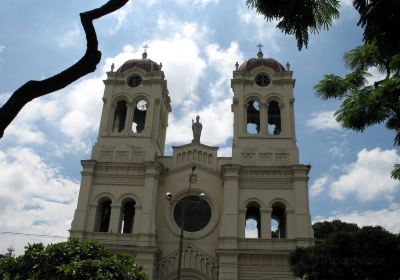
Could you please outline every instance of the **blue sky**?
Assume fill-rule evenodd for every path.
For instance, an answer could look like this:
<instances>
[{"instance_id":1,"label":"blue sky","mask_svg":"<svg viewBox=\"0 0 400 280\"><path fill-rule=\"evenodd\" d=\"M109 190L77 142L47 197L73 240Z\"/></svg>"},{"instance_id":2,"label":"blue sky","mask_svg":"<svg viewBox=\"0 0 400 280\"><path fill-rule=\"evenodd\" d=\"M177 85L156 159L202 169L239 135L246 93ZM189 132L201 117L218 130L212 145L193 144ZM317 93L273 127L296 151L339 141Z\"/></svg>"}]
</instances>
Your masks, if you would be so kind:
<instances>
[{"instance_id":1,"label":"blue sky","mask_svg":"<svg viewBox=\"0 0 400 280\"><path fill-rule=\"evenodd\" d=\"M90 158L91 148L96 139L102 105L103 80L113 61L117 67L128 59L141 57L143 44L149 44L148 57L157 62L162 62L172 101L173 112L170 116L167 137L167 146L189 143L191 136L191 119L199 113L203 125L202 142L220 147L220 154L229 156L232 138L232 115L230 108L232 97L230 82L236 61L241 62L256 56L258 42L264 45L264 57L272 57L284 64L290 63L296 80L295 95L296 130L301 162L312 165L309 184L311 213L314 221L337 218L363 225L379 224L394 232L400 232L400 184L389 178L393 163L400 162L400 153L393 145L393 134L381 126L371 127L361 134L340 128L332 116L340 103L336 101L324 101L315 97L313 86L327 73L342 75L347 72L342 59L343 53L361 43L362 31L356 25L358 17L348 0L342 1L341 18L336 21L330 30L311 36L308 49L297 51L295 39L282 33L274 27L276 23L266 21L245 5L245 1L215 0L146 0L136 0L115 13L95 22L102 58L97 71L83 78L61 91L34 101L24 108L0 141L0 232L13 232L57 236L61 237L37 237L28 235L0 234L0 254L12 243L19 253L27 242L57 242L67 236L78 196L81 166L79 160ZM86 42L78 18L78 13L101 5L105 1L2 0L0 4L0 104L4 103L10 94L27 80L49 77L75 62L83 54ZM371 69L371 82L382 74Z\"/></svg>"}]
</instances>

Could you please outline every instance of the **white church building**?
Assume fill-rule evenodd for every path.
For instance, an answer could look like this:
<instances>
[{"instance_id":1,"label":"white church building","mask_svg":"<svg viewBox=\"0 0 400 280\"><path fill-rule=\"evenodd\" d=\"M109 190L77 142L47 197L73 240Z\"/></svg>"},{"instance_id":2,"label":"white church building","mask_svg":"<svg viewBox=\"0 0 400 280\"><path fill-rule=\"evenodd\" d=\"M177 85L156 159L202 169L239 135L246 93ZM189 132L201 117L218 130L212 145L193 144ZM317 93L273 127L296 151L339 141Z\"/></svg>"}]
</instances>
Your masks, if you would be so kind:
<instances>
[{"instance_id":1,"label":"white church building","mask_svg":"<svg viewBox=\"0 0 400 280\"><path fill-rule=\"evenodd\" d=\"M103 99L103 107L98 137L93 149L91 159L82 161L83 170L78 202L70 232L72 238L99 240L115 253L129 253L152 280L173 280L177 278L181 224L184 228L181 265L181 279L208 280L262 280L295 279L288 266L289 253L297 246L307 246L313 244L313 233L309 209L308 186L308 174L311 166L299 164L299 153L296 142L293 89L295 84L289 64L285 67L272 58L264 58L261 48L256 57L235 65L231 82L233 94L231 109L234 117L232 157L217 157L218 148L201 143L201 118L193 121L193 141L184 145L172 147L172 156L165 156L165 141L171 102L162 65L148 59L145 51L141 59L128 60L115 72L113 68L107 75ZM249 227L253 227L252 236L248 235ZM189 123L194 116L187 116Z\"/></svg>"}]
</instances>

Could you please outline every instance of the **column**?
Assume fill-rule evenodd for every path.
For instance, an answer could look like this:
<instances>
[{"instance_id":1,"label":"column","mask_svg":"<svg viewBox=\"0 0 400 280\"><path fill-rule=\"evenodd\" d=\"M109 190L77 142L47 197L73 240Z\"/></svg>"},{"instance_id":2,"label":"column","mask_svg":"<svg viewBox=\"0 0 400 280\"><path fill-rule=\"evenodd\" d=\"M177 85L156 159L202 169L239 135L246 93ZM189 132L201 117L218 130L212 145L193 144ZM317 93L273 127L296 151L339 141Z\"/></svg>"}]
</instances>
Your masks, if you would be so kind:
<instances>
[{"instance_id":1,"label":"column","mask_svg":"<svg viewBox=\"0 0 400 280\"><path fill-rule=\"evenodd\" d=\"M238 278L238 255L233 253L231 254L220 253L218 263L219 261L219 266L218 279L221 280L237 280Z\"/></svg>"},{"instance_id":2,"label":"column","mask_svg":"<svg viewBox=\"0 0 400 280\"><path fill-rule=\"evenodd\" d=\"M83 171L81 172L82 178L79 193L77 207L74 214L74 218L71 227L71 236L73 231L93 231L93 228L88 228L88 223L87 218L90 205L89 198L92 185L94 169L95 167L96 161L92 160L85 160L87 161L82 161Z\"/></svg>"},{"instance_id":3,"label":"column","mask_svg":"<svg viewBox=\"0 0 400 280\"><path fill-rule=\"evenodd\" d=\"M120 225L120 217L121 217L120 213L121 205L119 204L112 204L111 206L111 210L109 226L108 232L111 233L120 233L119 227Z\"/></svg>"},{"instance_id":4,"label":"column","mask_svg":"<svg viewBox=\"0 0 400 280\"><path fill-rule=\"evenodd\" d=\"M280 112L281 130L281 134L282 136L286 136L289 135L289 130L288 132L289 127L287 124L291 123L290 122L288 118L289 118L289 115L286 114L286 110L285 105L284 103L280 103L279 106Z\"/></svg>"},{"instance_id":5,"label":"column","mask_svg":"<svg viewBox=\"0 0 400 280\"><path fill-rule=\"evenodd\" d=\"M139 232L141 235L140 240L144 242L153 242L155 238L155 230L156 232L155 223L155 212L156 202L158 190L158 177L161 170L161 164L152 162L145 162L145 177L144 181L142 209L141 222Z\"/></svg>"},{"instance_id":6,"label":"column","mask_svg":"<svg viewBox=\"0 0 400 280\"><path fill-rule=\"evenodd\" d=\"M270 239L271 239L271 217L272 209L261 209L261 238Z\"/></svg>"},{"instance_id":7,"label":"column","mask_svg":"<svg viewBox=\"0 0 400 280\"><path fill-rule=\"evenodd\" d=\"M295 210L294 218L295 220L294 224L295 226L295 234L294 232L296 238L313 238L313 231L311 225L311 219L309 211L308 181L308 173L310 169L310 166L302 165L296 165L292 167L294 175L294 180L293 184L295 203L293 204L296 208L291 210Z\"/></svg>"},{"instance_id":8,"label":"column","mask_svg":"<svg viewBox=\"0 0 400 280\"><path fill-rule=\"evenodd\" d=\"M239 232L239 238L245 238L245 231L246 209L240 209L239 212L238 222Z\"/></svg>"},{"instance_id":9,"label":"column","mask_svg":"<svg viewBox=\"0 0 400 280\"><path fill-rule=\"evenodd\" d=\"M288 239L292 239L296 238L296 226L295 215L293 210L287 210L286 213L286 234L288 235L286 235Z\"/></svg>"},{"instance_id":10,"label":"column","mask_svg":"<svg viewBox=\"0 0 400 280\"><path fill-rule=\"evenodd\" d=\"M155 256L157 251L155 250L149 249L151 250L138 252L135 257L135 262L139 265L143 267L143 271L145 272L148 277L148 279L154 279L155 275L154 271L156 270L156 266L155 268L156 263L155 261L156 257Z\"/></svg>"},{"instance_id":11,"label":"column","mask_svg":"<svg viewBox=\"0 0 400 280\"><path fill-rule=\"evenodd\" d=\"M265 103L260 103L260 134L263 135L267 134L267 122L268 118L267 113L267 107Z\"/></svg>"},{"instance_id":12,"label":"column","mask_svg":"<svg viewBox=\"0 0 400 280\"><path fill-rule=\"evenodd\" d=\"M135 234L141 233L140 232L140 228L142 217L142 207L140 206L135 206L135 215L134 220L132 233Z\"/></svg>"},{"instance_id":13,"label":"column","mask_svg":"<svg viewBox=\"0 0 400 280\"><path fill-rule=\"evenodd\" d=\"M127 104L127 113L125 122L125 126L124 131L129 135L131 135L133 133L132 130L132 126L134 110L136 105L136 103L132 101L129 101Z\"/></svg>"},{"instance_id":14,"label":"column","mask_svg":"<svg viewBox=\"0 0 400 280\"><path fill-rule=\"evenodd\" d=\"M223 174L224 187L223 196L224 201L222 215L222 220L220 232L220 237L222 240L219 248L227 248L232 249L237 248L238 226L238 206L239 184L239 174L240 166L236 165L231 166L223 166L222 170Z\"/></svg>"},{"instance_id":15,"label":"column","mask_svg":"<svg viewBox=\"0 0 400 280\"><path fill-rule=\"evenodd\" d=\"M291 137L295 140L296 139L295 124L294 109L293 104L294 106L294 98L291 98L289 101L289 110L291 127L291 131L290 131L292 135L288 135Z\"/></svg>"}]
</instances>

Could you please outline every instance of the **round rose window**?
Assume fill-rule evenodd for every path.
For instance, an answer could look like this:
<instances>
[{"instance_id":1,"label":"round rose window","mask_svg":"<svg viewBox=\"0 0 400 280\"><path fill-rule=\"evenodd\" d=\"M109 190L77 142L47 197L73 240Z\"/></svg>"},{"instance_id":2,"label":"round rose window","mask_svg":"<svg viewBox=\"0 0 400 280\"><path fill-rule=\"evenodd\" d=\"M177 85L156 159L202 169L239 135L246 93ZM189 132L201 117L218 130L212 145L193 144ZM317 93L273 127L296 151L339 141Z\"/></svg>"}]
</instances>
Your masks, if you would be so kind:
<instances>
[{"instance_id":1,"label":"round rose window","mask_svg":"<svg viewBox=\"0 0 400 280\"><path fill-rule=\"evenodd\" d=\"M271 81L270 77L266 74L263 73L259 74L258 74L255 79L256 84L261 87L264 87L269 85Z\"/></svg>"},{"instance_id":2,"label":"round rose window","mask_svg":"<svg viewBox=\"0 0 400 280\"><path fill-rule=\"evenodd\" d=\"M209 204L206 200L202 199L197 195L191 195L187 197L187 198L184 216L184 230L190 232L196 232L201 230L206 227L209 222L211 218L211 208ZM181 218L183 206L185 202L186 198L184 197L176 203L173 213L174 219L176 224L181 228Z\"/></svg>"}]
</instances>

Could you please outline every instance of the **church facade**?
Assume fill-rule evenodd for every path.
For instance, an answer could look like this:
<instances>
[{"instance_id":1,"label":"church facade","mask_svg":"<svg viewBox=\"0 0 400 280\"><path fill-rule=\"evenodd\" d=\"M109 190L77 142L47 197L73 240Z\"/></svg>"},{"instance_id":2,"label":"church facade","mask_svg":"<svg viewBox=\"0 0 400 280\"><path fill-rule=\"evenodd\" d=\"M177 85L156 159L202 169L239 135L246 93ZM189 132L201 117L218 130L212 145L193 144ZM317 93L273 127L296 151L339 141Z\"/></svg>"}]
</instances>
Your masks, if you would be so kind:
<instances>
[{"instance_id":1,"label":"church facade","mask_svg":"<svg viewBox=\"0 0 400 280\"><path fill-rule=\"evenodd\" d=\"M70 232L72 238L99 240L114 252L131 254L137 263L143 267L150 279L171 280L177 279L181 226L184 230L181 260L181 279L216 280L251 280L294 279L288 265L288 255L297 246L307 246L313 244L313 233L309 209L308 192L308 174L310 166L300 164L295 132L293 88L295 84L289 64L285 67L272 58L264 58L260 48L257 57L240 64L236 63L231 82L233 93L231 109L234 117L232 157L217 157L218 147L209 146L201 143L201 119L192 120L193 142L180 146L174 146L171 157L164 155L166 133L171 102L162 66L147 58L146 51L140 59L133 59L126 62L116 71L107 72L98 139L93 148L91 159L82 161L83 170L78 202Z\"/></svg>"}]
</instances>

